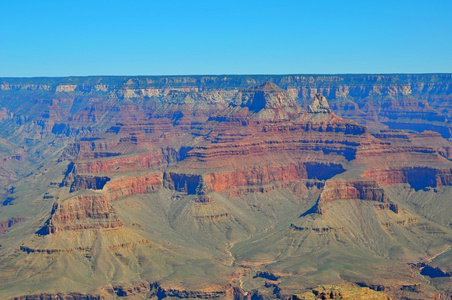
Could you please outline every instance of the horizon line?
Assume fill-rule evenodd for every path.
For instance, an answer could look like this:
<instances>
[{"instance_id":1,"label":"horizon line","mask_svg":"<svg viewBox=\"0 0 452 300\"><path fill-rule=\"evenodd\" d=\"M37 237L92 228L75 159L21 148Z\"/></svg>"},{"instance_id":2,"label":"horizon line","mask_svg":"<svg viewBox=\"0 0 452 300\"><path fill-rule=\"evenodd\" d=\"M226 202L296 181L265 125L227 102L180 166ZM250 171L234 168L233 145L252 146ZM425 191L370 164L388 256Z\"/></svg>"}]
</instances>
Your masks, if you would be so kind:
<instances>
[{"instance_id":1,"label":"horizon line","mask_svg":"<svg viewBox=\"0 0 452 300\"><path fill-rule=\"evenodd\" d=\"M260 73L236 74L232 73L228 74L190 74L168 75L77 75L55 76L25 76L21 77L17 76L0 76L0 79L32 79L55 78L78 78L101 77L199 77L210 76L214 77L223 76L327 76L350 75L415 75L452 75L452 72L421 72L419 73L415 72L411 73L407 72L402 72L398 73Z\"/></svg>"}]
</instances>

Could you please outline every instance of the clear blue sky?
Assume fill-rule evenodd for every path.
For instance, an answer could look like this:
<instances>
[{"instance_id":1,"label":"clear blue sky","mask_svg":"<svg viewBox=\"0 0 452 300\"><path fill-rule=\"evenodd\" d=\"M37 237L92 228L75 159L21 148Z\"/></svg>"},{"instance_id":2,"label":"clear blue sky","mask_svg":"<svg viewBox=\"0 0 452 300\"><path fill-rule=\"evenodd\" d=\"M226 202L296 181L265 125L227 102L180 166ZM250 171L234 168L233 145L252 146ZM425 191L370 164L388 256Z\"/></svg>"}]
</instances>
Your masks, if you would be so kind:
<instances>
[{"instance_id":1,"label":"clear blue sky","mask_svg":"<svg viewBox=\"0 0 452 300\"><path fill-rule=\"evenodd\" d=\"M375 73L415 73L452 72L452 1L382 0L339 1L315 0L274 1L170 0L153 1L81 0L0 0L0 77L102 75L153 75L210 74Z\"/></svg>"}]
</instances>

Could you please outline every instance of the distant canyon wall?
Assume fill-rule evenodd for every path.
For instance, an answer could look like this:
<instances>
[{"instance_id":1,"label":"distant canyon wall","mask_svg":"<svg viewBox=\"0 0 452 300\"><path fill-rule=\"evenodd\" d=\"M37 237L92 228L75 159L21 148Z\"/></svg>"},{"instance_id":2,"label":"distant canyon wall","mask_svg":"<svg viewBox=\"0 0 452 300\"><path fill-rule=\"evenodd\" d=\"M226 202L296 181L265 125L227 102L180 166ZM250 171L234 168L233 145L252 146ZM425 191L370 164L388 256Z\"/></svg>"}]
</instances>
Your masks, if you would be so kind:
<instances>
[{"instance_id":1,"label":"distant canyon wall","mask_svg":"<svg viewBox=\"0 0 452 300\"><path fill-rule=\"evenodd\" d=\"M284 89L305 108L316 93L321 93L327 98L333 111L340 116L367 126L372 130L388 129L406 129L418 131L430 130L438 132L445 138L452 138L452 74L403 74L371 75L362 74L356 75L246 75L190 76L146 76L132 77L110 76L47 78L0 78L0 122L9 122L20 126L28 123L33 124L35 131L65 136L84 135L129 120L142 120L167 118L178 124L189 125L198 122L203 122L220 110L238 101L244 88L270 81ZM163 124L162 128L167 128L173 124Z\"/></svg>"}]
</instances>

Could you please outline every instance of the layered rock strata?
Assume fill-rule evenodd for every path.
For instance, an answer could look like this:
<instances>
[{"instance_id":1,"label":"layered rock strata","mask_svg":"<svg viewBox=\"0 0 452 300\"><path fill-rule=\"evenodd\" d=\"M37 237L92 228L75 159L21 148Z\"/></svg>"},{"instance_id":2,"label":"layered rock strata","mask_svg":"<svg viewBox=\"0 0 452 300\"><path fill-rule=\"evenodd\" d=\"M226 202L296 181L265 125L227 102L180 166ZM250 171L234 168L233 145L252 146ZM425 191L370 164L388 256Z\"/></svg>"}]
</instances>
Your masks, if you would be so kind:
<instances>
[{"instance_id":1,"label":"layered rock strata","mask_svg":"<svg viewBox=\"0 0 452 300\"><path fill-rule=\"evenodd\" d=\"M124 226L123 222L116 214L115 210L104 195L85 195L83 196L78 196L62 201L58 201L53 205L50 219L47 221L45 226L40 230L40 234L57 234L62 231L71 230L100 229L111 229L120 228Z\"/></svg>"},{"instance_id":2,"label":"layered rock strata","mask_svg":"<svg viewBox=\"0 0 452 300\"><path fill-rule=\"evenodd\" d=\"M326 183L316 205L316 212L323 215L325 212L324 206L332 201L341 200L357 199L361 200L378 202L381 208L391 210L395 213L398 213L398 208L397 204L391 203L388 197L382 188L378 186L377 182L373 181L355 180L328 180Z\"/></svg>"},{"instance_id":3,"label":"layered rock strata","mask_svg":"<svg viewBox=\"0 0 452 300\"><path fill-rule=\"evenodd\" d=\"M402 183L407 183L416 190L422 189L433 188L443 186L448 186L452 185L452 169L445 169L417 166L419 167L405 167L399 168L377 169L371 169L364 172L363 176L369 178L376 180L380 184L384 185Z\"/></svg>"}]
</instances>

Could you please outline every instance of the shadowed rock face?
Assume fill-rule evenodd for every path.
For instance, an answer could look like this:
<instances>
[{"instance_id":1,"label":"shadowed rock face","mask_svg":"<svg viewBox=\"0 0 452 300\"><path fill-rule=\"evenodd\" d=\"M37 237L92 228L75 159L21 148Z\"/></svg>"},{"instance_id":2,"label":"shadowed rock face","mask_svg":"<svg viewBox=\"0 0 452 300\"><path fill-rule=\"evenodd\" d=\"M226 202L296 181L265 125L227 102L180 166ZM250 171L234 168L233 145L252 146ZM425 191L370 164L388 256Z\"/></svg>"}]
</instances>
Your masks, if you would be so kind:
<instances>
[{"instance_id":1,"label":"shadowed rock face","mask_svg":"<svg viewBox=\"0 0 452 300\"><path fill-rule=\"evenodd\" d=\"M103 188L108 181L110 181L110 178L104 176L104 177L89 176L85 176L75 175L74 180L71 185L70 192L74 192L75 191L88 189L99 190L103 189Z\"/></svg>"},{"instance_id":2,"label":"shadowed rock face","mask_svg":"<svg viewBox=\"0 0 452 300\"><path fill-rule=\"evenodd\" d=\"M0 139L0 149L9 155L2 166L17 176L15 185L0 191L0 202L9 204L0 210L0 224L8 224L8 233L0 238L0 297L58 297L89 298L134 297L235 298L289 298L308 289L310 297L386 297L368 290L349 286L358 283L400 298L408 292L420 299L446 295L452 266L450 219L444 211L450 209L452 144L443 138L444 132L412 132L387 129L374 131L385 122L411 124L425 117L430 127L448 128L448 76L356 76L219 77L91 78L45 84L2 83L0 93L2 138L10 137L6 144ZM21 176L10 163L17 145L24 145L17 162L34 171ZM24 212L28 220L19 226L13 225L18 211ZM342 286L314 288L317 284L334 284Z\"/></svg>"},{"instance_id":3,"label":"shadowed rock face","mask_svg":"<svg viewBox=\"0 0 452 300\"><path fill-rule=\"evenodd\" d=\"M451 277L451 274L446 272L445 272L438 267L433 267L426 265L428 266L423 267L420 273L421 274L425 276L427 276L431 278L444 277Z\"/></svg>"},{"instance_id":4,"label":"shadowed rock face","mask_svg":"<svg viewBox=\"0 0 452 300\"><path fill-rule=\"evenodd\" d=\"M377 180L381 184L386 184L407 183L415 190L423 190L440 186L448 185L452 185L452 169L446 169L423 167L406 167L401 169L395 168L367 170L363 175L363 176Z\"/></svg>"},{"instance_id":5,"label":"shadowed rock face","mask_svg":"<svg viewBox=\"0 0 452 300\"><path fill-rule=\"evenodd\" d=\"M276 122L286 120L292 120L300 116L304 112L297 103L294 97L287 92L271 82L267 82L261 85L255 86L238 91L234 101L230 103L228 107L218 112L215 116L216 121L230 121L246 123L257 121Z\"/></svg>"},{"instance_id":6,"label":"shadowed rock face","mask_svg":"<svg viewBox=\"0 0 452 300\"><path fill-rule=\"evenodd\" d=\"M5 221L1 221L0 224L0 235L5 234L9 229L11 227L17 224L26 220L26 218L22 217L18 216L20 217L13 217Z\"/></svg>"}]
</instances>

